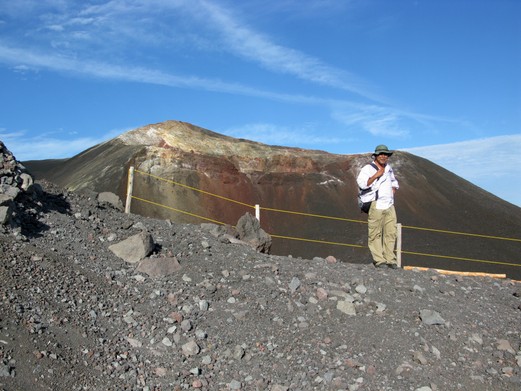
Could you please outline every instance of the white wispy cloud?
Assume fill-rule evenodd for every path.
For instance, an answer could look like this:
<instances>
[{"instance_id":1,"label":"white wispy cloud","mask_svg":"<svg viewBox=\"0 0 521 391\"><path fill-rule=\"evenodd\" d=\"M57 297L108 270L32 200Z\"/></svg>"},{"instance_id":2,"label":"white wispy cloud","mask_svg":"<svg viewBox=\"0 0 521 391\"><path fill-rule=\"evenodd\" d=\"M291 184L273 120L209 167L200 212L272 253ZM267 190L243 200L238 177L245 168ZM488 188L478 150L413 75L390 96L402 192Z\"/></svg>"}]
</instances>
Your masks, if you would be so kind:
<instances>
[{"instance_id":1,"label":"white wispy cloud","mask_svg":"<svg viewBox=\"0 0 521 391\"><path fill-rule=\"evenodd\" d=\"M11 132L6 132L8 131L4 128L0 128L0 140L4 141L9 140L15 139L23 136L24 134L25 133L21 131Z\"/></svg>"},{"instance_id":2,"label":"white wispy cloud","mask_svg":"<svg viewBox=\"0 0 521 391\"><path fill-rule=\"evenodd\" d=\"M518 163L518 156L521 149L521 135L506 135L501 136L471 140L448 144L444 144L404 149L407 151L427 159L445 168L459 176L504 199L521 207L521 193L518 185L521 181L521 172L515 169Z\"/></svg>"},{"instance_id":3,"label":"white wispy cloud","mask_svg":"<svg viewBox=\"0 0 521 391\"><path fill-rule=\"evenodd\" d=\"M333 14L337 15L349 8L356 6L356 0L345 0L341 1L335 0L308 0L304 1L298 0L280 0L269 2L262 0L250 0L244 5L252 5L245 10L256 15L265 13L270 14L277 13L281 13L290 18L315 20L319 17L327 18Z\"/></svg>"},{"instance_id":4,"label":"white wispy cloud","mask_svg":"<svg viewBox=\"0 0 521 391\"><path fill-rule=\"evenodd\" d=\"M342 105L333 111L332 116L337 121L350 128L355 127L364 130L374 136L385 137L405 137L410 133L401 124L405 118L414 119L414 113L405 114L398 112L394 109L382 106L370 105L356 105L356 107L350 107L346 105Z\"/></svg>"},{"instance_id":5,"label":"white wispy cloud","mask_svg":"<svg viewBox=\"0 0 521 391\"><path fill-rule=\"evenodd\" d=\"M234 128L228 129L222 132L225 134L232 137L245 139L259 142L270 145L289 146L308 146L312 147L318 144L336 144L349 141L338 137L317 136L316 131L313 127L295 128L266 123L253 123Z\"/></svg>"},{"instance_id":6,"label":"white wispy cloud","mask_svg":"<svg viewBox=\"0 0 521 391\"><path fill-rule=\"evenodd\" d=\"M202 78L197 76L167 73L159 70L140 67L122 66L109 63L78 59L62 55L48 54L26 49L10 47L0 44L0 62L9 64L17 70L36 72L41 69L112 80L117 80L160 85L176 88L184 88L241 95L308 105L317 105L329 108L333 119L346 126L364 130L373 135L400 138L406 137L409 133L402 123L406 120L410 120L418 122L449 121L446 119L439 119L412 112L407 112L390 107L373 104L367 105L350 101L281 93L260 89L237 83L231 83L215 79Z\"/></svg>"},{"instance_id":7,"label":"white wispy cloud","mask_svg":"<svg viewBox=\"0 0 521 391\"><path fill-rule=\"evenodd\" d=\"M217 48L240 58L245 59L273 72L288 74L303 80L337 89L342 89L376 101L383 101L382 97L377 95L370 83L346 70L335 68L318 59L293 48L278 44L271 37L250 27L238 17L238 13L218 5L218 3L201 0L179 0L175 1L145 0L124 1L114 0L102 4L75 6L47 15L41 28L48 32L55 48L67 49L71 53L82 55L81 51L88 51L90 56L119 51L132 50L136 42L142 45L169 48L174 42L189 43L209 41L210 43L197 45L197 49L213 51ZM192 18L192 25L200 26L197 32L182 22L186 14ZM169 24L165 14L176 18L176 24ZM298 8L298 4L292 4L293 8ZM98 50L92 50L91 44Z\"/></svg>"},{"instance_id":8,"label":"white wispy cloud","mask_svg":"<svg viewBox=\"0 0 521 391\"><path fill-rule=\"evenodd\" d=\"M215 79L209 79L188 75L174 75L157 70L138 67L129 67L94 61L78 59L65 56L43 54L36 51L10 47L0 44L0 62L11 64L14 69L43 68L48 70L65 72L73 74L91 76L108 79L129 81L162 85L174 87L195 88L204 90L236 93L256 96L269 95L267 91L256 90L240 84L228 83Z\"/></svg>"},{"instance_id":9,"label":"white wispy cloud","mask_svg":"<svg viewBox=\"0 0 521 391\"><path fill-rule=\"evenodd\" d=\"M512 172L508 167L515 167L518 160L517 156L520 149L521 151L521 135L506 135L494 137L478 139L453 143L411 148L405 150L412 153L426 158L468 179L474 180L489 176L505 176L512 177L512 174L516 175L516 172ZM521 178L521 174L517 174Z\"/></svg>"},{"instance_id":10,"label":"white wispy cloud","mask_svg":"<svg viewBox=\"0 0 521 391\"><path fill-rule=\"evenodd\" d=\"M190 7L196 7L193 11L194 15L198 15L213 26L224 41L224 46L229 52L259 64L273 72L289 74L303 80L309 81L317 84L348 91L377 102L385 101L386 99L375 92L375 88L371 86L369 82L348 71L330 66L319 59L308 55L298 50L278 44L266 34L256 31L237 18L230 10L220 7L214 3L204 0L190 0Z\"/></svg>"},{"instance_id":11,"label":"white wispy cloud","mask_svg":"<svg viewBox=\"0 0 521 391\"><path fill-rule=\"evenodd\" d=\"M52 132L34 137L28 136L25 131L8 132L4 129L0 129L0 138L8 149L12 152L16 159L20 161L69 158L93 146L109 140L131 129L115 129L107 132L99 137L90 137L64 138L62 132Z\"/></svg>"},{"instance_id":12,"label":"white wispy cloud","mask_svg":"<svg viewBox=\"0 0 521 391\"><path fill-rule=\"evenodd\" d=\"M0 61L18 72L37 72L41 69L83 76L150 84L256 97L272 100L326 107L331 110L331 117L348 128L365 131L372 136L402 138L409 136L408 120L427 127L434 122L447 120L405 110L381 102L385 99L376 95L367 82L345 70L335 68L314 57L293 48L280 45L271 36L256 30L241 19L240 11L231 11L218 3L204 0L113 0L102 3L51 1L44 3L34 0L24 0L28 14L32 11L35 22L34 30L27 33L34 40L24 41L18 36L0 39ZM153 47L165 49L197 41L209 41L197 46L197 50L222 50L276 73L284 73L317 85L348 91L373 101L371 105L352 101L278 92L230 81L172 71L165 63L155 62L156 68L125 60L131 56L137 45L147 48ZM11 12L26 18L18 6L10 6ZM286 1L284 7L298 7L298 2ZM315 1L306 5L311 9L322 3ZM190 44L176 49L194 50ZM176 23L170 23L171 18L176 18Z\"/></svg>"}]
</instances>

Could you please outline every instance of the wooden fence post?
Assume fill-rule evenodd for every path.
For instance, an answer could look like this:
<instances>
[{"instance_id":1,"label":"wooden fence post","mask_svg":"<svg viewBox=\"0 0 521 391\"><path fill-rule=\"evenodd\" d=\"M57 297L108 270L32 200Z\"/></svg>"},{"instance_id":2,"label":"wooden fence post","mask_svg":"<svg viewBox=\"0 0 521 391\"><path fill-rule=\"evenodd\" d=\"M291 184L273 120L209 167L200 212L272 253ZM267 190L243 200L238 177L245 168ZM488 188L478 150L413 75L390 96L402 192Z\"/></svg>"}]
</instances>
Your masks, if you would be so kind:
<instances>
[{"instance_id":1,"label":"wooden fence post","mask_svg":"<svg viewBox=\"0 0 521 391\"><path fill-rule=\"evenodd\" d=\"M125 213L129 214L130 213L131 203L133 188L134 171L134 167L130 166L128 175L127 194L125 208Z\"/></svg>"},{"instance_id":2,"label":"wooden fence post","mask_svg":"<svg viewBox=\"0 0 521 391\"><path fill-rule=\"evenodd\" d=\"M398 267L401 267L402 262L401 258L402 244L402 226L401 222L396 224L397 230L397 240L396 245L397 263Z\"/></svg>"}]
</instances>

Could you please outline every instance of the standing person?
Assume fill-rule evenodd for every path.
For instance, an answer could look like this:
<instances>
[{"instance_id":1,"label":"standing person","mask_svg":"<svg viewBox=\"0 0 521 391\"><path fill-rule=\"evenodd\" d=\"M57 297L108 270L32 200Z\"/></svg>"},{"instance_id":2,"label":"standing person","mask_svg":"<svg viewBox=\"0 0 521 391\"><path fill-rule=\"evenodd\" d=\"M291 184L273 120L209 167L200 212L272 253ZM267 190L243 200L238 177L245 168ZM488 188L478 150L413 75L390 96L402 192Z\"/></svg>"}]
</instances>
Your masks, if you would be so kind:
<instances>
[{"instance_id":1,"label":"standing person","mask_svg":"<svg viewBox=\"0 0 521 391\"><path fill-rule=\"evenodd\" d=\"M373 162L364 166L357 177L357 183L361 190L366 190L363 201L365 202L372 201L368 214L368 244L373 260L374 267L383 267L387 266L394 269L397 268L396 256L394 250L396 241L397 231L396 227L397 219L394 204L394 195L399 186L392 169L388 163L389 158L393 153L384 145L378 145L373 155Z\"/></svg>"}]
</instances>

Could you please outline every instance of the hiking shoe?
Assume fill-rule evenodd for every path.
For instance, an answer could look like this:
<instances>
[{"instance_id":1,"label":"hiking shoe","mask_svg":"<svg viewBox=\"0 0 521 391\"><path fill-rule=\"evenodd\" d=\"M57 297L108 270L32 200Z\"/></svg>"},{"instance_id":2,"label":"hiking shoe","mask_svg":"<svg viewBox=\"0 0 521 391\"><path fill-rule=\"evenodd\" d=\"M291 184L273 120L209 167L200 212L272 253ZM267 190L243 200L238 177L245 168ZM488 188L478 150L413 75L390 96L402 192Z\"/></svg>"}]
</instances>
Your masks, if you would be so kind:
<instances>
[{"instance_id":1,"label":"hiking shoe","mask_svg":"<svg viewBox=\"0 0 521 391\"><path fill-rule=\"evenodd\" d=\"M374 267L377 268L385 268L389 265L385 263L373 263Z\"/></svg>"},{"instance_id":2,"label":"hiking shoe","mask_svg":"<svg viewBox=\"0 0 521 391\"><path fill-rule=\"evenodd\" d=\"M395 263L388 263L387 266L391 269L398 269L398 265Z\"/></svg>"}]
</instances>

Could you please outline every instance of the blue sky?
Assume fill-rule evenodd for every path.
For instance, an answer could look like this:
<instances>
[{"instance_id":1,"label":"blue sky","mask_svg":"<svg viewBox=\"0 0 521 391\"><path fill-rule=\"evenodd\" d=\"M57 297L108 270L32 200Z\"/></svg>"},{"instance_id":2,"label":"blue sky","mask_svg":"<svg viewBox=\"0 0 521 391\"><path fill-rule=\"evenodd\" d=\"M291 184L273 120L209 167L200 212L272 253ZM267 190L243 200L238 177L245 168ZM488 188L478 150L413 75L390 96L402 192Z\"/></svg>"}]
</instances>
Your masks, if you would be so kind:
<instances>
[{"instance_id":1,"label":"blue sky","mask_svg":"<svg viewBox=\"0 0 521 391\"><path fill-rule=\"evenodd\" d=\"M223 134L278 145L324 150L332 153L349 154L372 151L378 143L423 156L508 201L521 206L521 171L517 167L521 144L521 0L225 0L0 0L0 138L19 160L70 157L98 143L137 127L168 120L183 120Z\"/></svg>"}]
</instances>

